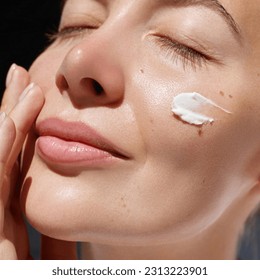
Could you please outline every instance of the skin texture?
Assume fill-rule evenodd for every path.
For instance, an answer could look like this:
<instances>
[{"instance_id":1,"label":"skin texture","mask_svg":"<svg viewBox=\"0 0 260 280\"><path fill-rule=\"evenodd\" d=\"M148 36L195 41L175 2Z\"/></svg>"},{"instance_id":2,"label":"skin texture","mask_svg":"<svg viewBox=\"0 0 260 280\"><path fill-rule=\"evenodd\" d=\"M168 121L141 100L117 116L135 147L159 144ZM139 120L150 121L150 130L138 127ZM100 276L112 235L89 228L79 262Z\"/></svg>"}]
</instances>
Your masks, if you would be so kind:
<instances>
[{"instance_id":1,"label":"skin texture","mask_svg":"<svg viewBox=\"0 0 260 280\"><path fill-rule=\"evenodd\" d=\"M59 28L76 26L85 28L68 30L37 58L29 72L32 81L39 85L45 98L45 102L36 120L36 124L47 118L53 117L68 121L80 121L86 123L130 155L128 160L122 159L111 165L74 169L73 174L65 168L51 166L44 161L34 149L36 136L33 130L29 134L23 155L23 183L21 198L23 210L31 224L42 233L56 239L87 242L83 247L84 258L99 259L235 259L237 242L245 221L259 203L260 195L259 177L260 173L260 106L259 83L260 39L258 29L260 22L260 1L220 1L239 25L243 39L238 42L221 16L210 9L200 6L178 7L162 5L162 1L125 1L121 0L99 1L67 0ZM171 99L179 92L198 92L232 113L231 115L207 107L204 111L217 120L212 125L197 127L182 122L171 114ZM192 47L206 54L207 59L194 59L194 54L185 59L180 51L161 43L160 38L167 36L182 45ZM99 82L103 90L100 95L90 86L93 81Z\"/></svg>"}]
</instances>

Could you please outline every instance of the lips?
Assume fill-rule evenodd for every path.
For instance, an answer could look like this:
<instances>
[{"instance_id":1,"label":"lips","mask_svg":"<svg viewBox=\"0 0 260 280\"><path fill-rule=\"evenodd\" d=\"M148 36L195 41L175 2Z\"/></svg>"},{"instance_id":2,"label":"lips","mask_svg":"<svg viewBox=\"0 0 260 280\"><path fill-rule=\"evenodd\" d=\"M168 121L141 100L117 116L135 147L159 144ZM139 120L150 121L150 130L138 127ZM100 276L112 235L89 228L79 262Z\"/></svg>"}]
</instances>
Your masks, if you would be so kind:
<instances>
[{"instance_id":1,"label":"lips","mask_svg":"<svg viewBox=\"0 0 260 280\"><path fill-rule=\"evenodd\" d=\"M48 162L59 164L77 164L85 166L94 165L98 165L106 163L110 163L116 160L125 160L130 159L128 155L118 147L107 139L102 136L89 126L82 122L66 122L62 120L54 118L47 119L36 124L36 132L39 136L36 143L36 147L39 155Z\"/></svg>"}]
</instances>

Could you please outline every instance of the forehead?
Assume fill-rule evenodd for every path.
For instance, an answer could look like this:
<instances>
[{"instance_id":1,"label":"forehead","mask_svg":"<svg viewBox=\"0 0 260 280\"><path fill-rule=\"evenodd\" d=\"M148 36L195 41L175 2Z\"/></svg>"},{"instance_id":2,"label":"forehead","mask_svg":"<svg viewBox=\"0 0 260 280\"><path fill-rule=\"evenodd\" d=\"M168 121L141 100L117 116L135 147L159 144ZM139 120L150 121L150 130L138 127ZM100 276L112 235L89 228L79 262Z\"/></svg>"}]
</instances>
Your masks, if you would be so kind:
<instances>
[{"instance_id":1,"label":"forehead","mask_svg":"<svg viewBox=\"0 0 260 280\"><path fill-rule=\"evenodd\" d=\"M230 13L239 25L241 30L242 34L246 41L253 51L253 56L259 58L255 61L260 61L260 0L220 0L222 4Z\"/></svg>"},{"instance_id":2,"label":"forehead","mask_svg":"<svg viewBox=\"0 0 260 280\"><path fill-rule=\"evenodd\" d=\"M208 2L219 2L235 20L238 24L243 34L250 40L256 41L256 39L260 42L260 31L259 33L260 25L260 0L208 0ZM127 0L73 0L75 1L67 0L61 0L62 6L64 6L66 2L70 2L70 4L76 4L82 2L98 2L105 5L110 5L115 2L123 6L127 5ZM173 2L173 4L177 2L182 2L181 0L151 0L157 3ZM132 0L132 2L136 2L136 6L142 2L149 4L150 0ZM201 2L196 0L191 0L189 1L185 0L183 1L191 4L195 2ZM145 5L142 6L145 7Z\"/></svg>"},{"instance_id":3,"label":"forehead","mask_svg":"<svg viewBox=\"0 0 260 280\"><path fill-rule=\"evenodd\" d=\"M242 18L241 19L250 17L251 18L257 18L259 23L260 13L260 0L235 0L237 1L231 0L209 0L204 2L212 2L214 5L214 2L218 2L223 5L232 16L235 14L238 18ZM67 0L60 0L62 7L64 6L66 2L71 2L76 4L78 2L100 2L98 3L109 5L115 2L121 2L121 5L127 5L127 0L73 0L75 1ZM196 2L200 2L201 1L193 0L158 0L152 0L153 1L157 3L162 3L162 4L166 2L178 3L183 2L193 4ZM136 4L140 4L140 2L147 2L147 5L151 0L139 0L135 0Z\"/></svg>"}]
</instances>

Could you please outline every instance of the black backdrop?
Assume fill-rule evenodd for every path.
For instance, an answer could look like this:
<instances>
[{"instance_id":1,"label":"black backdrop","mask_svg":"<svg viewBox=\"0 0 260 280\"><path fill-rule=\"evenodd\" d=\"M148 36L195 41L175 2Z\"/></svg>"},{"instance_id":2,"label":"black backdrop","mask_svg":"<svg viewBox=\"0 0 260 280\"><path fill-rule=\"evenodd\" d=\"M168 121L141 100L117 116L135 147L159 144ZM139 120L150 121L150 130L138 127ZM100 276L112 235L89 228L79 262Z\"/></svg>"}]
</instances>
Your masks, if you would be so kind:
<instances>
[{"instance_id":1,"label":"black backdrop","mask_svg":"<svg viewBox=\"0 0 260 280\"><path fill-rule=\"evenodd\" d=\"M1 38L0 45L0 92L1 98L5 87L5 81L6 73L11 64L15 63L28 69L30 65L37 55L43 50L47 43L46 33L56 29L60 15L60 0L7 0L3 6L3 2L0 9L1 14L0 19L0 34Z\"/></svg>"}]
</instances>

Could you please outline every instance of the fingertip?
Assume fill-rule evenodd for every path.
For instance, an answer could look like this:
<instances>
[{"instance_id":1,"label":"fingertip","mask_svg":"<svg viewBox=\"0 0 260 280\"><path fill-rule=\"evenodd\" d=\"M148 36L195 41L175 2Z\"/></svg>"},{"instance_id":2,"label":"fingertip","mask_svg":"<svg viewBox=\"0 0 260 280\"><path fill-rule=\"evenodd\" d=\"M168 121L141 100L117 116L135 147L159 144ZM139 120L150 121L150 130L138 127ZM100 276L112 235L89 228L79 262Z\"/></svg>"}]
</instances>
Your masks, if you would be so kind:
<instances>
[{"instance_id":1,"label":"fingertip","mask_svg":"<svg viewBox=\"0 0 260 280\"><path fill-rule=\"evenodd\" d=\"M16 64L15 70L19 76L19 78L21 85L22 86L24 87L29 84L30 80L30 76L28 72L24 67L17 65Z\"/></svg>"},{"instance_id":2,"label":"fingertip","mask_svg":"<svg viewBox=\"0 0 260 280\"><path fill-rule=\"evenodd\" d=\"M6 80L6 87L8 87L12 79L13 74L17 66L14 62L10 67L7 73Z\"/></svg>"},{"instance_id":3,"label":"fingertip","mask_svg":"<svg viewBox=\"0 0 260 280\"><path fill-rule=\"evenodd\" d=\"M41 105L42 103L42 106L45 100L45 97L41 88L39 85L33 82L32 84L31 82L31 87L28 93L28 94L32 94L36 96L35 101L37 101L37 104Z\"/></svg>"},{"instance_id":4,"label":"fingertip","mask_svg":"<svg viewBox=\"0 0 260 280\"><path fill-rule=\"evenodd\" d=\"M7 75L7 79L6 84L7 82L7 88L12 88L17 91L21 91L23 88L27 86L30 81L30 77L28 71L24 68L18 65L14 64L13 64L10 69Z\"/></svg>"},{"instance_id":5,"label":"fingertip","mask_svg":"<svg viewBox=\"0 0 260 280\"><path fill-rule=\"evenodd\" d=\"M18 106L16 108L17 112L23 113L21 111L26 112L24 111L30 112L31 117L35 116L39 113L43 106L45 102L45 97L41 88L38 84L34 83L30 83L27 87L21 95L20 94ZM15 116L17 114L15 113L14 113ZM12 116L13 117L13 113Z\"/></svg>"}]
</instances>

